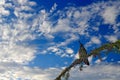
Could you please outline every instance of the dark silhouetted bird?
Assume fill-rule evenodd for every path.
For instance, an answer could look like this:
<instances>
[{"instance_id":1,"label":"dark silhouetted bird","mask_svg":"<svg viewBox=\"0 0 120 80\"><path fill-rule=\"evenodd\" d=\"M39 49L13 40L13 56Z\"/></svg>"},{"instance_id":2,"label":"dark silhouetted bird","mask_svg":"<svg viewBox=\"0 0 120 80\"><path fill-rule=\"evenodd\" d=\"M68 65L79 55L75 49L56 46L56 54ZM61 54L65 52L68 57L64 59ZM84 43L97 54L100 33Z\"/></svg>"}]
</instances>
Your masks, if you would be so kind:
<instances>
[{"instance_id":1,"label":"dark silhouetted bird","mask_svg":"<svg viewBox=\"0 0 120 80\"><path fill-rule=\"evenodd\" d=\"M80 43L79 55L79 59L80 59L87 65L89 65L88 56L87 57L87 52L82 43Z\"/></svg>"}]
</instances>

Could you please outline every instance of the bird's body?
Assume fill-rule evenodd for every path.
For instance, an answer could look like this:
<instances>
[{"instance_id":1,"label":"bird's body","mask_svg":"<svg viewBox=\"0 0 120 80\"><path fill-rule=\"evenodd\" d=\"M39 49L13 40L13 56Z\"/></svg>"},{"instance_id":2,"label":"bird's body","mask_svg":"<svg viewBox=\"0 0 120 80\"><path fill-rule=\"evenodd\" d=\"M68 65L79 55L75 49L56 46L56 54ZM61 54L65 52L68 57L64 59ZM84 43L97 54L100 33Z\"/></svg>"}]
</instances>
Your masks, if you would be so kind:
<instances>
[{"instance_id":1,"label":"bird's body","mask_svg":"<svg viewBox=\"0 0 120 80\"><path fill-rule=\"evenodd\" d=\"M79 59L80 59L87 65L89 65L88 56L87 57L87 52L83 45L83 44L80 43L79 55Z\"/></svg>"}]
</instances>

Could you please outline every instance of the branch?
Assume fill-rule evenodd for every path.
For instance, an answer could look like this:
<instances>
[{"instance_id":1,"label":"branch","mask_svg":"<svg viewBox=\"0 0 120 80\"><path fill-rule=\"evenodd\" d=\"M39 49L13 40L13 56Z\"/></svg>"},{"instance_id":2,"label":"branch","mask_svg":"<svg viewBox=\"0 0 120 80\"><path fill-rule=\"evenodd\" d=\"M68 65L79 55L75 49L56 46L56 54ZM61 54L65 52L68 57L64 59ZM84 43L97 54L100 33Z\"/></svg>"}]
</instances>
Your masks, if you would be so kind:
<instances>
[{"instance_id":1,"label":"branch","mask_svg":"<svg viewBox=\"0 0 120 80\"><path fill-rule=\"evenodd\" d=\"M81 63L83 61L80 59L76 59L71 65L64 69L61 73L55 80L61 80L61 78L64 74L65 76L65 73L69 71L70 69L76 65Z\"/></svg>"},{"instance_id":2,"label":"branch","mask_svg":"<svg viewBox=\"0 0 120 80\"><path fill-rule=\"evenodd\" d=\"M89 53L87 57L92 56L96 56L100 57L100 52L104 50L108 51L107 52L108 54L110 50L111 51L114 49L118 50L120 54L120 40L119 40L113 43L109 43L105 44L100 47L93 50ZM71 68L83 62L82 61L81 59L78 59L74 60L72 64L64 69L58 76L58 78L57 76L55 80L61 80L61 77L65 75L67 71L68 72L69 72Z\"/></svg>"},{"instance_id":3,"label":"branch","mask_svg":"<svg viewBox=\"0 0 120 80\"><path fill-rule=\"evenodd\" d=\"M116 49L120 54L120 40L117 41L113 43L109 43L105 44L100 47L93 50L88 54L88 57L93 55L94 56L99 55L101 51L106 50L107 52L108 53L113 50L114 52L115 50L113 49Z\"/></svg>"}]
</instances>

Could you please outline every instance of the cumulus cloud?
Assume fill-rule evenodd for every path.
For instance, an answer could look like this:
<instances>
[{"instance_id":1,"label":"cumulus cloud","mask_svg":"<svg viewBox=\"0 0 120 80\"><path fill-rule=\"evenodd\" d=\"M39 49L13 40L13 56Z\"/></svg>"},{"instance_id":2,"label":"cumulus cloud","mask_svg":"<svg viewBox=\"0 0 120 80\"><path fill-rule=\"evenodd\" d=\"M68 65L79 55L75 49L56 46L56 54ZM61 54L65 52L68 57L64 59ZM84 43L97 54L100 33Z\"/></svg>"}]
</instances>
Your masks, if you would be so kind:
<instances>
[{"instance_id":1,"label":"cumulus cloud","mask_svg":"<svg viewBox=\"0 0 120 80\"><path fill-rule=\"evenodd\" d=\"M18 80L19 79L24 80L28 79L26 80L52 80L57 74L60 70L56 68L42 69L36 67L32 68L15 63L7 62L2 63L4 62L0 63L1 67L0 65L0 73L1 71L0 75L0 79L9 80L9 79Z\"/></svg>"},{"instance_id":2,"label":"cumulus cloud","mask_svg":"<svg viewBox=\"0 0 120 80\"><path fill-rule=\"evenodd\" d=\"M110 7L105 8L105 9L102 15L105 21L105 23L107 23L114 24L116 20L118 13L119 15L118 10L117 11L115 6L112 6Z\"/></svg>"},{"instance_id":3,"label":"cumulus cloud","mask_svg":"<svg viewBox=\"0 0 120 80\"><path fill-rule=\"evenodd\" d=\"M27 63L27 62L32 60L34 57L35 50L29 47L22 46L18 46L18 45L11 43L13 44L8 43L10 44L1 43L0 46L1 49L0 56L1 57L0 62L16 62L22 64Z\"/></svg>"},{"instance_id":4,"label":"cumulus cloud","mask_svg":"<svg viewBox=\"0 0 120 80\"><path fill-rule=\"evenodd\" d=\"M41 69L36 67L32 68L24 66L18 65L20 64L12 63L0 63L1 64L0 66L1 76L0 74L0 79L4 79L8 80L10 79L17 80L19 79L24 80L28 79L26 80L52 80L56 78L61 71L62 69L57 68ZM70 74L71 75L69 79L72 80L74 79L77 80L81 79L86 80L92 79L93 80L93 79L104 80L118 80L119 78L120 69L119 68L119 64L114 65L114 64L103 63L101 64L97 64L85 67L83 70L84 71L79 71L79 68L77 67L71 69ZM7 68L5 67L8 66Z\"/></svg>"}]
</instances>

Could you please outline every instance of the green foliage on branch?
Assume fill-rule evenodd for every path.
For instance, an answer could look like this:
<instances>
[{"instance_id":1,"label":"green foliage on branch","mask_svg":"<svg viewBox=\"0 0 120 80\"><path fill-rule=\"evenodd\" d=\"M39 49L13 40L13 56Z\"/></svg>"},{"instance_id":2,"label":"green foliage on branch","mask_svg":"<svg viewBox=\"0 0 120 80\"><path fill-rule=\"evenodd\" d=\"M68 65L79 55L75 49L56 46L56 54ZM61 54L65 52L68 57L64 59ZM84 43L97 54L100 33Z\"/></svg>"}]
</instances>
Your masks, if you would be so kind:
<instances>
[{"instance_id":1,"label":"green foliage on branch","mask_svg":"<svg viewBox=\"0 0 120 80\"><path fill-rule=\"evenodd\" d=\"M89 53L87 57L93 56L94 57L98 56L99 59L102 60L101 55L100 56L101 51L104 51L106 55L107 54L112 51L116 53L120 54L120 40L117 41L113 43L109 43L105 44L100 47L93 50ZM72 64L64 69L56 78L55 80L61 80L61 78L65 78L63 79L68 80L69 76L70 76L69 72L71 69L73 67L77 65L82 63L82 59L77 59L75 60L74 60ZM82 64L80 67L80 70L82 70Z\"/></svg>"}]
</instances>

